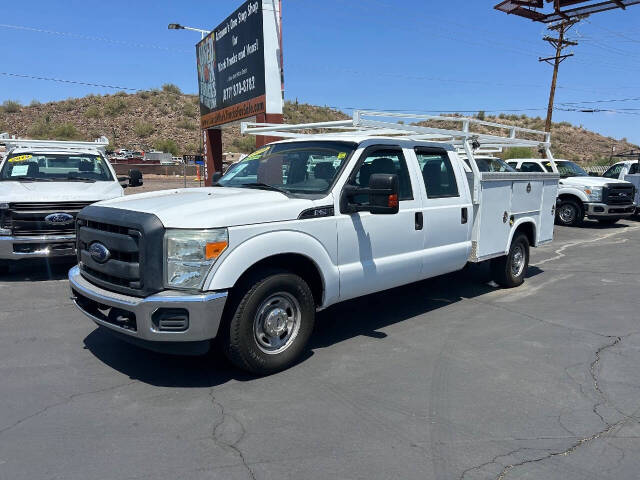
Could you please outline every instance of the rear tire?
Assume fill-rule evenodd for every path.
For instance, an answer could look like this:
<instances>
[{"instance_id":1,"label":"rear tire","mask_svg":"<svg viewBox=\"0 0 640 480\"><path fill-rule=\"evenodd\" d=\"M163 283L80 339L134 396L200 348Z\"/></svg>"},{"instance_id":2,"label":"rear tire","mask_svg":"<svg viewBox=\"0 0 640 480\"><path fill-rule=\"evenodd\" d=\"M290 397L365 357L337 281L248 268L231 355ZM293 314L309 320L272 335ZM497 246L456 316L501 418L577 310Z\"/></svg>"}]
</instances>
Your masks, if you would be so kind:
<instances>
[{"instance_id":1,"label":"rear tire","mask_svg":"<svg viewBox=\"0 0 640 480\"><path fill-rule=\"evenodd\" d=\"M584 210L580 203L572 199L563 199L557 209L556 216L556 223L565 226L577 226L582 223L584 216Z\"/></svg>"},{"instance_id":2,"label":"rear tire","mask_svg":"<svg viewBox=\"0 0 640 480\"><path fill-rule=\"evenodd\" d=\"M529 241L525 234L520 233L515 235L512 241L509 253L505 256L491 260L490 266L493 279L498 285L507 288L511 288L516 287L522 284L528 269L529 261Z\"/></svg>"},{"instance_id":3,"label":"rear tire","mask_svg":"<svg viewBox=\"0 0 640 480\"><path fill-rule=\"evenodd\" d=\"M620 220L616 218L614 219L609 218L605 218L603 219L598 219L597 221L602 225L613 225L615 224Z\"/></svg>"},{"instance_id":4,"label":"rear tire","mask_svg":"<svg viewBox=\"0 0 640 480\"><path fill-rule=\"evenodd\" d=\"M220 340L226 356L236 367L258 375L268 375L282 370L292 365L302 355L314 327L315 315L315 304L312 292L308 285L300 276L287 272L269 271L253 277L238 289L235 301L230 306Z\"/></svg>"},{"instance_id":5,"label":"rear tire","mask_svg":"<svg viewBox=\"0 0 640 480\"><path fill-rule=\"evenodd\" d=\"M9 273L9 265L8 261L4 260L0 260L0 275L5 275Z\"/></svg>"}]
</instances>

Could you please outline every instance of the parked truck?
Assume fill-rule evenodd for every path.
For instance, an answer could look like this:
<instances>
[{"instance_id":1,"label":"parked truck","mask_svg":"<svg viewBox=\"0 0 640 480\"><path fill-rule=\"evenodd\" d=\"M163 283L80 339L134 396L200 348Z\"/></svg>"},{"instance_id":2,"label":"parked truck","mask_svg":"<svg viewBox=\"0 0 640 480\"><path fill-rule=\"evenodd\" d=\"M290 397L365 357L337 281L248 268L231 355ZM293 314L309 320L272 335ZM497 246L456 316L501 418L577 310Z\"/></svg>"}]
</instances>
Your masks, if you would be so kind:
<instances>
[{"instance_id":1,"label":"parked truck","mask_svg":"<svg viewBox=\"0 0 640 480\"><path fill-rule=\"evenodd\" d=\"M566 226L578 226L586 216L606 225L612 225L621 219L632 216L637 208L634 202L635 188L633 184L624 180L613 180L609 178L596 177L590 176L587 172L574 162L557 159L555 163L560 174L558 205L556 219L558 224ZM552 165L548 160L536 159L514 159L507 162L520 172L545 172L552 171Z\"/></svg>"},{"instance_id":2,"label":"parked truck","mask_svg":"<svg viewBox=\"0 0 640 480\"><path fill-rule=\"evenodd\" d=\"M604 178L626 181L634 185L635 191L634 203L636 208L635 211L636 215L640 214L640 176L639 165L640 161L636 160L626 160L617 163L610 167L603 175ZM636 154L636 159L640 154ZM635 154L631 154L626 154L630 156Z\"/></svg>"},{"instance_id":3,"label":"parked truck","mask_svg":"<svg viewBox=\"0 0 640 480\"><path fill-rule=\"evenodd\" d=\"M75 217L82 208L97 201L121 197L124 193L120 181L127 183L128 179L119 180L105 156L108 140L104 137L93 142L74 142L31 140L8 137L5 133L0 139L6 146L7 151L0 163L0 271L6 273L12 260L30 258L75 257ZM133 172L129 186L141 185L141 173Z\"/></svg>"},{"instance_id":4,"label":"parked truck","mask_svg":"<svg viewBox=\"0 0 640 480\"><path fill-rule=\"evenodd\" d=\"M101 328L148 349L177 353L204 353L212 344L221 349L237 367L259 374L268 374L288 367L302 355L313 329L316 312L343 301L462 269L469 262L489 261L493 278L504 287L516 287L524 281L529 263L529 249L552 241L558 182L556 173L480 172L472 151L483 143L544 148L553 164L548 134L499 124L507 132L503 136L471 133L471 127L498 125L473 119L403 115L404 124L393 121L399 114L376 112L355 112L353 120L295 125L242 124L243 133L285 138L260 148L230 169L213 187L146 193L99 203L83 209L78 216L78 265L68 273L74 304ZM460 129L430 128L408 123L425 121L462 122ZM540 141L518 139L520 134L540 134ZM464 148L470 171L456 151L456 147ZM325 134L306 134L307 129L336 130Z\"/></svg>"}]
</instances>

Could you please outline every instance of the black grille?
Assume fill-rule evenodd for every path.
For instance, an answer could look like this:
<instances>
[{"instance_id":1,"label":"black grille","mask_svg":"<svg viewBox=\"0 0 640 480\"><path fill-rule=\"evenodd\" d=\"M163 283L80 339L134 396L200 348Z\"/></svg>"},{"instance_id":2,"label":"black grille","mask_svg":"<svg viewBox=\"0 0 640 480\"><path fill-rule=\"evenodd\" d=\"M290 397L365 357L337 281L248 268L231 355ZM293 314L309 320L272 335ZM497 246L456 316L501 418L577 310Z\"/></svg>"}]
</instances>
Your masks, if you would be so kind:
<instances>
[{"instance_id":1,"label":"black grille","mask_svg":"<svg viewBox=\"0 0 640 480\"><path fill-rule=\"evenodd\" d=\"M634 195L634 185L616 184L607 184L603 190L603 202L608 205L628 205L633 203Z\"/></svg>"},{"instance_id":2,"label":"black grille","mask_svg":"<svg viewBox=\"0 0 640 480\"><path fill-rule=\"evenodd\" d=\"M163 250L162 245L164 229L160 221L154 215L111 208L90 206L86 208L78 215L77 226L77 248L78 260L82 275L89 281L105 289L135 296L145 296L162 290L162 265ZM97 261L90 253L91 245L98 243L107 248L109 255L105 260Z\"/></svg>"},{"instance_id":3,"label":"black grille","mask_svg":"<svg viewBox=\"0 0 640 480\"><path fill-rule=\"evenodd\" d=\"M34 203L10 203L9 208L3 216L3 227L11 230L13 236L69 235L75 234L75 219L80 210L90 204L90 202L36 202ZM60 224L58 225L46 222L45 218L50 215L56 213L65 213L72 216L73 220L66 224Z\"/></svg>"}]
</instances>

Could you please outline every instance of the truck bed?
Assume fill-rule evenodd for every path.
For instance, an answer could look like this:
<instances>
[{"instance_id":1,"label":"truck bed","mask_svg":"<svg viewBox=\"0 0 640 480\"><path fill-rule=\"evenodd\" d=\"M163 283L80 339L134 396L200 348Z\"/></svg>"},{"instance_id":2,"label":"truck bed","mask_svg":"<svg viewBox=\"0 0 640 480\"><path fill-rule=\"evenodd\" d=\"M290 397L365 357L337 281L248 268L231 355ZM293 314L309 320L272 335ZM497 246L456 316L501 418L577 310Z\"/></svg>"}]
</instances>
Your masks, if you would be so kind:
<instances>
[{"instance_id":1,"label":"truck bed","mask_svg":"<svg viewBox=\"0 0 640 480\"><path fill-rule=\"evenodd\" d=\"M472 250L469 261L478 262L507 254L508 249L513 232L525 220L533 221L536 225L535 240L532 246L537 246L552 241L555 216L555 205L558 192L559 175L554 173L515 173L483 172L480 177L479 202L474 205L474 221L472 233Z\"/></svg>"}]
</instances>

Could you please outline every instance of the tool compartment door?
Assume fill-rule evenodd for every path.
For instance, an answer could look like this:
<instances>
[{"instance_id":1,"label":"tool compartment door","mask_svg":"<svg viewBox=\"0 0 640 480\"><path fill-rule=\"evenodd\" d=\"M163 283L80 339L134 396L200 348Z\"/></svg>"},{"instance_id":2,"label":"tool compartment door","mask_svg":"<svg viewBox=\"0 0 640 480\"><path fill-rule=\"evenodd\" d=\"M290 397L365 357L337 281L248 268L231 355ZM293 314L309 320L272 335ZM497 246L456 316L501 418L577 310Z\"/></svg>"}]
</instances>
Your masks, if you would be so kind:
<instances>
[{"instance_id":1,"label":"tool compartment door","mask_svg":"<svg viewBox=\"0 0 640 480\"><path fill-rule=\"evenodd\" d=\"M481 179L479 204L475 205L476 213L473 229L471 261L477 262L507 254L512 232L523 221L534 222L536 232L536 243L551 241L553 234L554 207L557 194L558 175L543 173L510 173L484 172Z\"/></svg>"}]
</instances>

